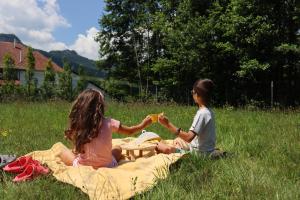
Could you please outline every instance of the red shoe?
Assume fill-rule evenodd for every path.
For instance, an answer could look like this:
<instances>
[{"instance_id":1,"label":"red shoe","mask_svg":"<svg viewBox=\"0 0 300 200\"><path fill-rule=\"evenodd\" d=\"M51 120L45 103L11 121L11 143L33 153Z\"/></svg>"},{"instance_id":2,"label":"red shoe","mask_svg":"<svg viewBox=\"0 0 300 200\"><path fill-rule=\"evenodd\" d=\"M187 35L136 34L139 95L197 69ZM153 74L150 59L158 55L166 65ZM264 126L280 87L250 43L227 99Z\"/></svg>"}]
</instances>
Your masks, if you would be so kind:
<instances>
[{"instance_id":1,"label":"red shoe","mask_svg":"<svg viewBox=\"0 0 300 200\"><path fill-rule=\"evenodd\" d=\"M40 174L45 174L49 173L49 169L43 166L36 160L32 160L32 162L28 164L23 172L15 177L13 180L15 182L20 182L32 179Z\"/></svg>"},{"instance_id":2,"label":"red shoe","mask_svg":"<svg viewBox=\"0 0 300 200\"><path fill-rule=\"evenodd\" d=\"M49 169L45 167L42 165L41 164L39 161L35 160L33 160L33 164L35 165L36 171L35 169L35 174L48 174L49 173Z\"/></svg>"},{"instance_id":3,"label":"red shoe","mask_svg":"<svg viewBox=\"0 0 300 200\"><path fill-rule=\"evenodd\" d=\"M32 163L32 161L33 161L31 156L24 156L20 157L15 161L7 165L3 168L4 171L14 173L19 173L23 172L28 164Z\"/></svg>"},{"instance_id":4,"label":"red shoe","mask_svg":"<svg viewBox=\"0 0 300 200\"><path fill-rule=\"evenodd\" d=\"M16 176L13 180L15 182L19 182L28 180L32 179L35 173L35 166L34 164L30 164L28 165L27 165L24 171L20 174Z\"/></svg>"}]
</instances>

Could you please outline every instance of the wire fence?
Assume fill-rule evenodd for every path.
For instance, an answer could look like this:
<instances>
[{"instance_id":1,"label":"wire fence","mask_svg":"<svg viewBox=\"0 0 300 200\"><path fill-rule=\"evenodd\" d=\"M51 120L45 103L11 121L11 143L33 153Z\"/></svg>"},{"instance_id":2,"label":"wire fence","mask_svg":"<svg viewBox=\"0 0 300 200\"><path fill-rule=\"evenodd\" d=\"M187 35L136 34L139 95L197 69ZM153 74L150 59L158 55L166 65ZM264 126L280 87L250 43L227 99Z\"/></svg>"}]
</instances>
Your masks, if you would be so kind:
<instances>
[{"instance_id":1,"label":"wire fence","mask_svg":"<svg viewBox=\"0 0 300 200\"><path fill-rule=\"evenodd\" d=\"M213 103L217 105L230 105L241 106L249 104L252 104L259 107L286 106L300 106L300 80L274 80L272 81L261 81L255 82L235 83L231 83L221 85L217 85L215 90L213 99ZM193 99L190 92L192 88L181 88L179 92L171 98L168 99L164 94L164 91L161 87L152 85L148 87L149 91L148 93L155 101L173 100L185 104L190 105L194 103ZM138 93L138 90L134 91Z\"/></svg>"}]
</instances>

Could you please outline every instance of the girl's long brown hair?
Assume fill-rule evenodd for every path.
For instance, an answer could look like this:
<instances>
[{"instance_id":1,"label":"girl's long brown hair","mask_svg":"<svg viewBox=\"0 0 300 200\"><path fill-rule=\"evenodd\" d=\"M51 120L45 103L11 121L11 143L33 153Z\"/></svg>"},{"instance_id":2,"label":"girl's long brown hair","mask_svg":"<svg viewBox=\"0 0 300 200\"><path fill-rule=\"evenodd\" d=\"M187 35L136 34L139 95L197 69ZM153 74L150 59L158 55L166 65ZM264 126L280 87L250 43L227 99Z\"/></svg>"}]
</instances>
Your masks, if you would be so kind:
<instances>
[{"instance_id":1,"label":"girl's long brown hair","mask_svg":"<svg viewBox=\"0 0 300 200\"><path fill-rule=\"evenodd\" d=\"M104 116L104 98L102 94L98 91L91 89L89 89L82 92L73 103L69 117L69 121L68 128L65 132L65 137L71 140L75 148L75 152L76 154L80 153L84 153L83 145L90 142L94 138L98 136L100 128L102 124Z\"/></svg>"}]
</instances>

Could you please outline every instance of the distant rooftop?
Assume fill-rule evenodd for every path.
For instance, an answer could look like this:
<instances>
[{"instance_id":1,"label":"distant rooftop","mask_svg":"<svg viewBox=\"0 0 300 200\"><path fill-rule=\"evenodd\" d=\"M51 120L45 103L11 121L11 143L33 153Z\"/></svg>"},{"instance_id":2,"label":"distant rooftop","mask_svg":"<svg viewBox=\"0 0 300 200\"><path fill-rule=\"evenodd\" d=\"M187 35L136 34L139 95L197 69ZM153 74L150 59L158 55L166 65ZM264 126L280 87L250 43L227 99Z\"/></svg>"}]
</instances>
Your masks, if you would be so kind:
<instances>
[{"instance_id":1,"label":"distant rooftop","mask_svg":"<svg viewBox=\"0 0 300 200\"><path fill-rule=\"evenodd\" d=\"M9 53L12 57L14 59L15 63L17 69L25 70L27 64L26 60L26 56L29 48L21 43L15 42L0 42L0 68L3 68L3 59L5 54ZM33 50L33 54L35 58L35 70L40 71L45 71L46 69L46 65L49 59L45 56L40 53L40 52ZM63 70L61 67L56 64L57 63L52 62L54 72L62 72Z\"/></svg>"}]
</instances>

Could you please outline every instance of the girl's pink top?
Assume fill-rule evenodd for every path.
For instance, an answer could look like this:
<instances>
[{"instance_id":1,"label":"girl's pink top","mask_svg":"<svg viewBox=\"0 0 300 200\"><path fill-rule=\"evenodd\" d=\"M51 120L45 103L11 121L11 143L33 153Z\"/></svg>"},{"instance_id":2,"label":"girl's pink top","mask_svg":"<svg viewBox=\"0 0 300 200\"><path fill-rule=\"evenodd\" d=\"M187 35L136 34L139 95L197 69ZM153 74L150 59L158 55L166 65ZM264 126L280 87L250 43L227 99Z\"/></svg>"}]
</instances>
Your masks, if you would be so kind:
<instances>
[{"instance_id":1,"label":"girl's pink top","mask_svg":"<svg viewBox=\"0 0 300 200\"><path fill-rule=\"evenodd\" d=\"M94 168L105 167L109 166L112 162L113 161L112 156L112 132L117 132L119 128L121 122L114 119L108 118L104 118L103 122L99 130L99 133L97 137L93 139L92 140L91 142L84 145L84 153L80 154L79 153L78 160L79 164L84 165L93 166Z\"/></svg>"}]
</instances>

